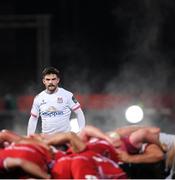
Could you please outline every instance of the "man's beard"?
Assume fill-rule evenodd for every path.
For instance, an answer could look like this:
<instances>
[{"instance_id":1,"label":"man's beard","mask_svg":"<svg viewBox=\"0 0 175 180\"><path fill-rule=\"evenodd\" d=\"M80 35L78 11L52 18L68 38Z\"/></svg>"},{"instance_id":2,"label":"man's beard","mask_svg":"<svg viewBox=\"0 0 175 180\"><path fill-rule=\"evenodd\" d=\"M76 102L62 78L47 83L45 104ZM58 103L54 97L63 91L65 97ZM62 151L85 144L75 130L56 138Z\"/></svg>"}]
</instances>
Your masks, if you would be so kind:
<instances>
[{"instance_id":1,"label":"man's beard","mask_svg":"<svg viewBox=\"0 0 175 180\"><path fill-rule=\"evenodd\" d=\"M48 87L48 91L53 92L56 90L56 86L52 85L49 85Z\"/></svg>"}]
</instances>

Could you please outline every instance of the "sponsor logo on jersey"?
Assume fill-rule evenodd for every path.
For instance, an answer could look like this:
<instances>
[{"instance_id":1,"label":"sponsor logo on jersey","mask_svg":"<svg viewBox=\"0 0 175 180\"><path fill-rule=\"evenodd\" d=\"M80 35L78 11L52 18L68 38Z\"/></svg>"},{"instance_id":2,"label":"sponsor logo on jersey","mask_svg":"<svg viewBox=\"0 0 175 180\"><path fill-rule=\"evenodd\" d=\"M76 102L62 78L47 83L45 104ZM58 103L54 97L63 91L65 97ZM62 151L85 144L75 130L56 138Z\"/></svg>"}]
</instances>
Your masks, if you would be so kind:
<instances>
[{"instance_id":1,"label":"sponsor logo on jersey","mask_svg":"<svg viewBox=\"0 0 175 180\"><path fill-rule=\"evenodd\" d=\"M72 97L72 101L75 103L79 102L77 100L73 95Z\"/></svg>"},{"instance_id":2,"label":"sponsor logo on jersey","mask_svg":"<svg viewBox=\"0 0 175 180\"><path fill-rule=\"evenodd\" d=\"M49 107L47 111L45 111L41 112L41 115L44 116L50 117L54 117L58 115L63 115L64 114L63 111L60 111L55 108L56 107L50 106L52 107Z\"/></svg>"},{"instance_id":3,"label":"sponsor logo on jersey","mask_svg":"<svg viewBox=\"0 0 175 180\"><path fill-rule=\"evenodd\" d=\"M63 101L62 97L58 97L57 99L57 103L63 103Z\"/></svg>"},{"instance_id":4,"label":"sponsor logo on jersey","mask_svg":"<svg viewBox=\"0 0 175 180\"><path fill-rule=\"evenodd\" d=\"M49 112L45 111L47 112L41 112L41 115L44 116L50 117L54 117L58 115L63 115L63 111L61 111Z\"/></svg>"}]
</instances>

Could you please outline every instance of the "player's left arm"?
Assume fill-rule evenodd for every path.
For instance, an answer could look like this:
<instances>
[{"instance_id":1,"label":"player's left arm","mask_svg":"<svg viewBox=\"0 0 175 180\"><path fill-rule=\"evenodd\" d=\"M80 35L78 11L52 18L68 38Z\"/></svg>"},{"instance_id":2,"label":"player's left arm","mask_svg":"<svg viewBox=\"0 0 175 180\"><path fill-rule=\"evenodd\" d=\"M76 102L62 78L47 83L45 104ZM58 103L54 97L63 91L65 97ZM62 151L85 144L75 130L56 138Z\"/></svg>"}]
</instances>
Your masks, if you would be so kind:
<instances>
[{"instance_id":1,"label":"player's left arm","mask_svg":"<svg viewBox=\"0 0 175 180\"><path fill-rule=\"evenodd\" d=\"M85 126L85 117L80 104L73 94L71 93L70 92L67 96L67 102L70 109L75 113L77 120L78 125L79 127L79 131L81 131Z\"/></svg>"},{"instance_id":2,"label":"player's left arm","mask_svg":"<svg viewBox=\"0 0 175 180\"><path fill-rule=\"evenodd\" d=\"M157 145L153 144L149 144L145 150L142 154L136 154L132 155L127 153L127 152L119 150L116 150L118 154L118 158L122 161L126 163L155 163L160 161L164 159L164 154L161 149Z\"/></svg>"},{"instance_id":3,"label":"player's left arm","mask_svg":"<svg viewBox=\"0 0 175 180\"><path fill-rule=\"evenodd\" d=\"M16 142L22 138L23 137L9 130L3 129L5 130L0 131L0 143L4 143L2 142L6 141L10 143L13 142Z\"/></svg>"},{"instance_id":4,"label":"player's left arm","mask_svg":"<svg viewBox=\"0 0 175 180\"><path fill-rule=\"evenodd\" d=\"M48 145L60 145L68 143L70 144L74 152L78 152L82 151L86 148L86 144L78 137L76 133L72 132L66 132L64 133L56 133L51 135L46 138L44 142Z\"/></svg>"},{"instance_id":5,"label":"player's left arm","mask_svg":"<svg viewBox=\"0 0 175 180\"><path fill-rule=\"evenodd\" d=\"M86 125L86 127L81 130L78 134L81 139L86 142L87 141L91 138L94 137L96 138L105 140L112 144L114 143L113 139L108 136L108 134L107 134L100 129L94 126L90 125Z\"/></svg>"},{"instance_id":6,"label":"player's left arm","mask_svg":"<svg viewBox=\"0 0 175 180\"><path fill-rule=\"evenodd\" d=\"M76 98L75 98L73 94L70 94L72 95L68 98L68 102L69 106L74 113L75 113L77 120L77 121L79 128L80 132L85 126L85 119L84 112L83 112L80 104Z\"/></svg>"},{"instance_id":7,"label":"player's left arm","mask_svg":"<svg viewBox=\"0 0 175 180\"><path fill-rule=\"evenodd\" d=\"M32 176L36 177L37 178L49 179L50 177L50 176L47 172L43 170L36 164L30 161L24 159L18 158L13 158L9 157L5 159L4 158L3 165L4 163L4 168L9 170L12 169L16 168L20 168L26 172L27 173L28 173Z\"/></svg>"},{"instance_id":8,"label":"player's left arm","mask_svg":"<svg viewBox=\"0 0 175 180\"><path fill-rule=\"evenodd\" d=\"M74 110L75 114L76 114L77 120L79 126L79 130L82 130L85 126L85 117L83 112L80 106L78 109Z\"/></svg>"}]
</instances>

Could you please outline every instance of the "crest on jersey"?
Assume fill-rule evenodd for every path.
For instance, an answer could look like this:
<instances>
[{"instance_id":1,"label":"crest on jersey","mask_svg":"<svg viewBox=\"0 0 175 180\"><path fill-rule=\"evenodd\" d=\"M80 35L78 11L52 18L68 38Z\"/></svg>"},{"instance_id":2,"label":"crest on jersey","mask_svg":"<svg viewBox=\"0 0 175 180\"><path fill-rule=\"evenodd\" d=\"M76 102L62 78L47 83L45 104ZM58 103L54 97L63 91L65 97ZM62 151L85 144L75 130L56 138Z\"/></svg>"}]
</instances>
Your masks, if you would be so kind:
<instances>
[{"instance_id":1,"label":"crest on jersey","mask_svg":"<svg viewBox=\"0 0 175 180\"><path fill-rule=\"evenodd\" d=\"M78 102L76 98L73 96L72 95L72 99L74 103L77 103Z\"/></svg>"},{"instance_id":2,"label":"crest on jersey","mask_svg":"<svg viewBox=\"0 0 175 180\"><path fill-rule=\"evenodd\" d=\"M57 99L57 103L63 103L63 101L62 97L58 97Z\"/></svg>"}]
</instances>

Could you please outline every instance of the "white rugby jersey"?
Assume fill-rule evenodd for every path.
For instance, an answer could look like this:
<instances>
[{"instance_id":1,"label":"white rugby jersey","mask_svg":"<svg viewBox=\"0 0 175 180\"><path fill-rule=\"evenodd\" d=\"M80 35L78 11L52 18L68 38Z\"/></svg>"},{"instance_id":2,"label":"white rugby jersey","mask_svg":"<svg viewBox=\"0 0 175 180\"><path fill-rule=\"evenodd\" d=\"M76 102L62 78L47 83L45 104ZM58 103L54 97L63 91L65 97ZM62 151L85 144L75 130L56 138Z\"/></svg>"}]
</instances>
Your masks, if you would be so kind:
<instances>
[{"instance_id":1,"label":"white rugby jersey","mask_svg":"<svg viewBox=\"0 0 175 180\"><path fill-rule=\"evenodd\" d=\"M72 93L64 89L59 87L56 92L52 94L48 94L45 90L38 94L34 99L31 111L31 115L37 118L41 117L42 123L42 133L53 134L51 133L60 132L67 132L71 130L70 124L70 120L71 110L75 110L79 108L80 106L79 102L75 99Z\"/></svg>"},{"instance_id":2,"label":"white rugby jersey","mask_svg":"<svg viewBox=\"0 0 175 180\"><path fill-rule=\"evenodd\" d=\"M175 142L175 135L161 132L159 136L159 141L163 144L167 145L168 150L172 147L174 146Z\"/></svg>"}]
</instances>

